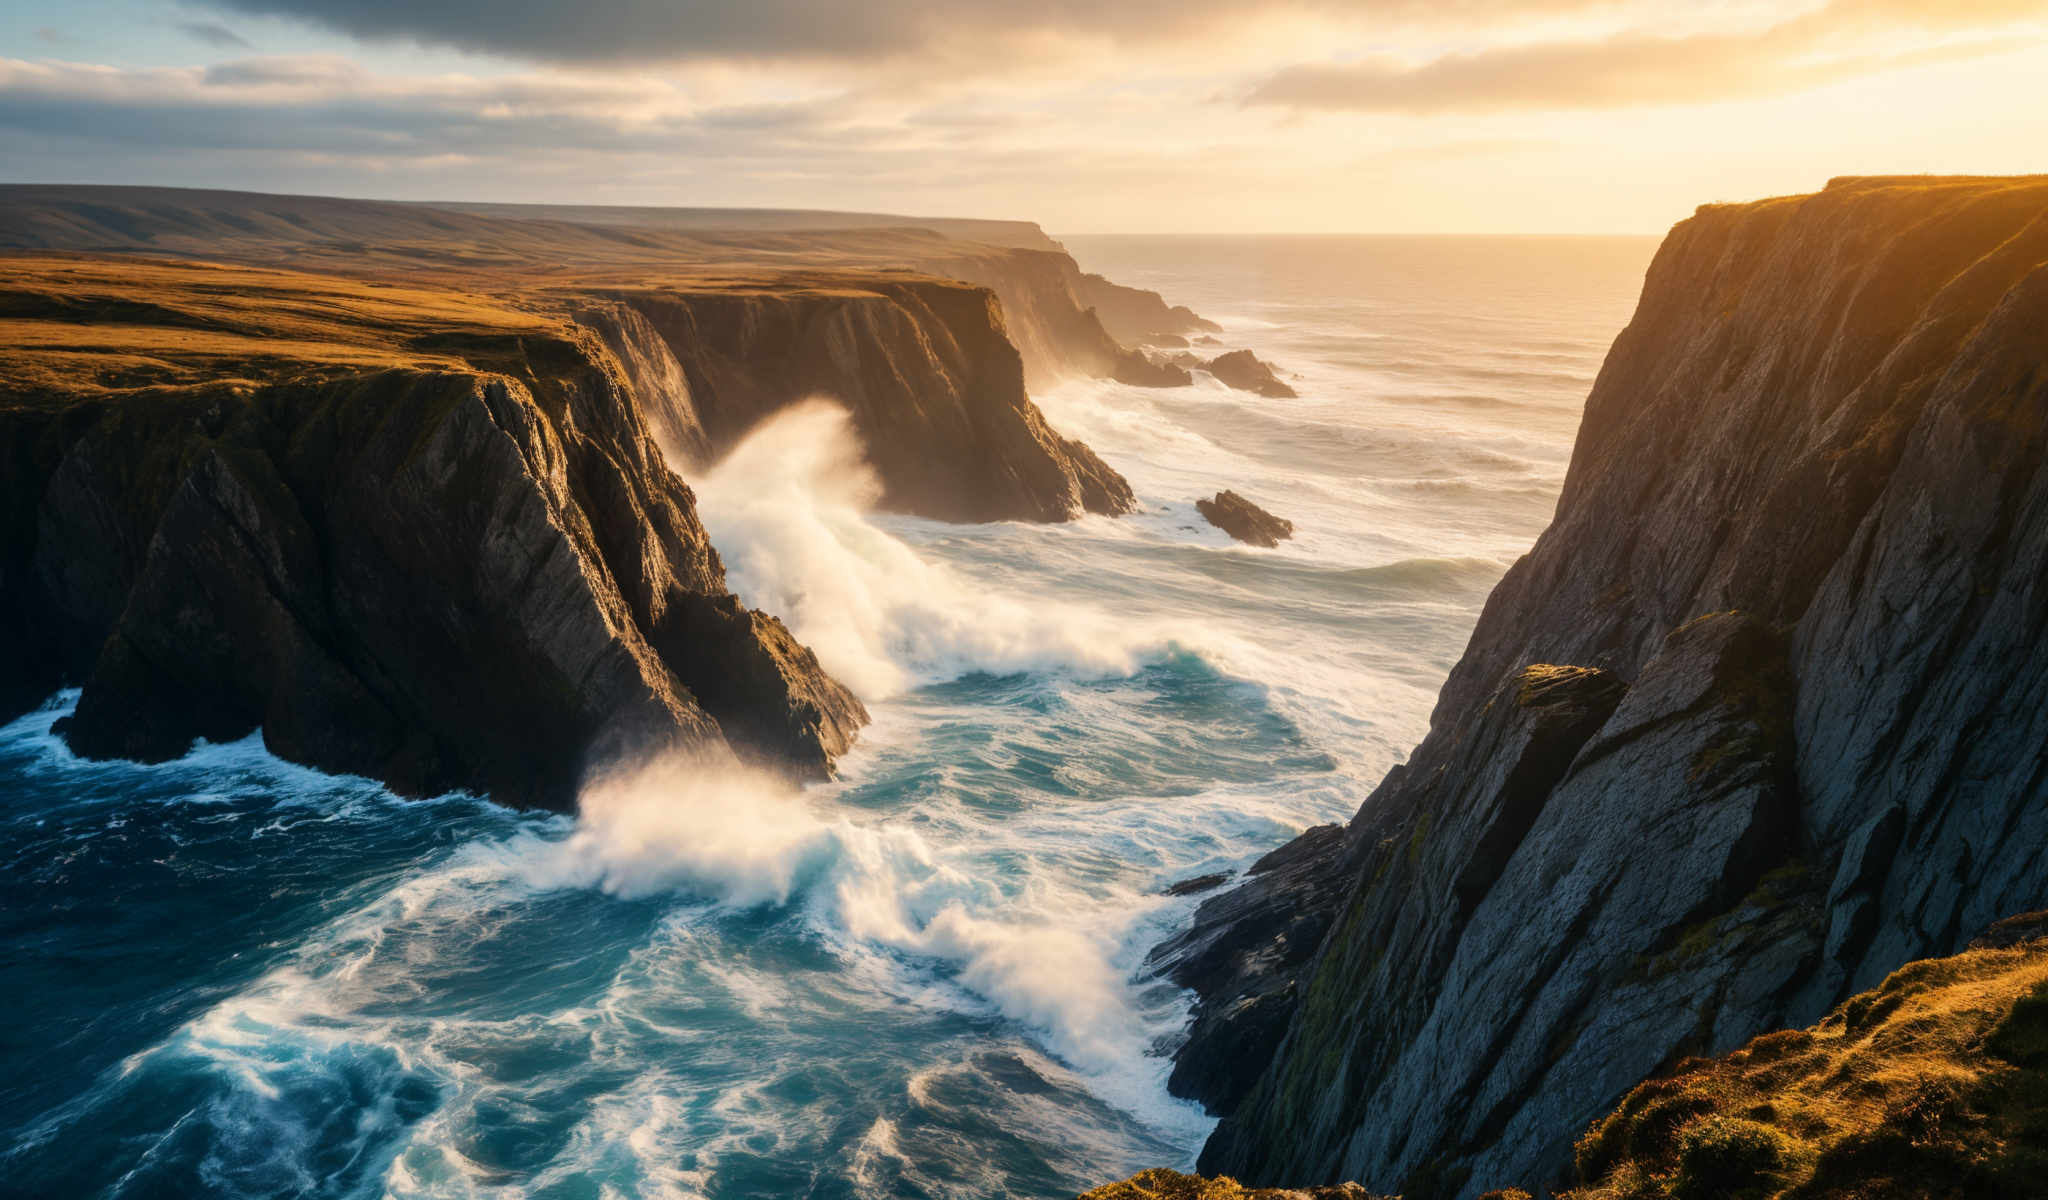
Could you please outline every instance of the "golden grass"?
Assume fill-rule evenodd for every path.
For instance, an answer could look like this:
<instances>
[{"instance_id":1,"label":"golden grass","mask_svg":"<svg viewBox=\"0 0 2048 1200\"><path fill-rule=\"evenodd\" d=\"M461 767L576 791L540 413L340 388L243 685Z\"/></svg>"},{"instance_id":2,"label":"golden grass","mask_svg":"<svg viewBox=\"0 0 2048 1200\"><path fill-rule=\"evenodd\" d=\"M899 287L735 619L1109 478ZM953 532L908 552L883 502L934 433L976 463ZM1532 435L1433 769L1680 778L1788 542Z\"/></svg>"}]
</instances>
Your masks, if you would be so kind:
<instances>
[{"instance_id":1,"label":"golden grass","mask_svg":"<svg viewBox=\"0 0 2048 1200\"><path fill-rule=\"evenodd\" d=\"M243 266L58 255L0 256L0 386L13 396L60 400L137 387L271 379L323 370L358 371L400 366L446 368L467 366L469 357L444 345L526 336L555 340L571 336L562 320L513 307L499 299L447 288L398 284Z\"/></svg>"},{"instance_id":2,"label":"golden grass","mask_svg":"<svg viewBox=\"0 0 2048 1200\"><path fill-rule=\"evenodd\" d=\"M1354 1186L1300 1190L1258 1188L1249 1190L1230 1177L1206 1178L1155 1167L1126 1180L1100 1187L1083 1194L1078 1200L1302 1200L1306 1197L1357 1197L1363 1200L1368 1194Z\"/></svg>"},{"instance_id":3,"label":"golden grass","mask_svg":"<svg viewBox=\"0 0 2048 1200\"><path fill-rule=\"evenodd\" d=\"M1911 1198L2018 1200L2048 1196L2048 939L1910 963L1873 990L1848 1000L1814 1028L1767 1033L1722 1059L1688 1059L1667 1075L1638 1085L1579 1141L1576 1160L1584 1186L1560 1194L1560 1200L1884 1200ZM1294 1200L1309 1197L1367 1196L1354 1185L1303 1191L1246 1188L1228 1177L1208 1179L1167 1170L1152 1170L1083 1194L1080 1200ZM2016 935L2034 937L2048 927L2048 914L2035 914ZM1527 1193L1513 1189L1487 1194L1493 1200L1526 1200Z\"/></svg>"},{"instance_id":4,"label":"golden grass","mask_svg":"<svg viewBox=\"0 0 2048 1200\"><path fill-rule=\"evenodd\" d=\"M55 404L138 387L178 387L393 368L508 370L546 344L580 340L565 313L592 288L646 287L675 292L800 296L871 297L886 283L929 277L895 270L745 267L732 264L549 272L536 279L523 274L409 270L381 278L212 262L81 254L0 254L0 397L17 403Z\"/></svg>"},{"instance_id":5,"label":"golden grass","mask_svg":"<svg viewBox=\"0 0 2048 1200\"><path fill-rule=\"evenodd\" d=\"M2033 1195L2047 1193L2048 1074L2048 942L1911 963L1811 1028L1767 1034L1721 1060L1688 1060L1668 1076L1639 1085L1580 1141L1576 1158L1584 1185L1571 1200L1632 1200L1700 1198Z\"/></svg>"}]
</instances>

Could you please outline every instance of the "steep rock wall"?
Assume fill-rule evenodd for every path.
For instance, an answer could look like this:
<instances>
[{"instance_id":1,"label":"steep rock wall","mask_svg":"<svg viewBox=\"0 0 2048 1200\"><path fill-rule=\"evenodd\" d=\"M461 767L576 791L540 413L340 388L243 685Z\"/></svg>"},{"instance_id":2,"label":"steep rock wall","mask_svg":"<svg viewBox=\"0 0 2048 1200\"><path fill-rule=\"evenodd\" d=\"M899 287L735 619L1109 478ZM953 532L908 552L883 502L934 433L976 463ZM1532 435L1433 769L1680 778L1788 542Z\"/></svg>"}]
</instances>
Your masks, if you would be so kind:
<instances>
[{"instance_id":1,"label":"steep rock wall","mask_svg":"<svg viewBox=\"0 0 2048 1200\"><path fill-rule=\"evenodd\" d=\"M746 757L808 777L824 774L867 716L773 617L748 611L729 592L688 490L653 448L620 367L588 333L466 306L462 298L319 289L317 277L175 268L132 282L138 268L63 265L8 292L14 322L0 430L11 457L0 558L0 610L23 631L0 664L0 691L14 712L68 682L83 690L63 733L80 754L153 760L182 754L194 738L233 739L260 725L273 752L323 769L371 775L408 794L472 787L510 802L569 808L588 768L664 748ZM299 303L310 313L349 313L344 325L298 326ZM162 356L137 360L118 345Z\"/></svg>"},{"instance_id":2,"label":"steep rock wall","mask_svg":"<svg viewBox=\"0 0 2048 1200\"><path fill-rule=\"evenodd\" d=\"M648 363L649 394L668 397L649 405L665 443L681 448L701 447L693 462L717 458L772 413L815 395L845 404L884 488L885 507L949 521L1065 520L1085 512L1119 514L1135 504L1129 485L1084 445L1054 432L1026 393L1021 361L993 295L984 288L924 277L868 278L853 281L819 277L811 286L706 290L659 288L603 291L577 313L634 361ZM681 396L667 365L681 375Z\"/></svg>"},{"instance_id":3,"label":"steep rock wall","mask_svg":"<svg viewBox=\"0 0 2048 1200\"><path fill-rule=\"evenodd\" d=\"M970 246L935 246L910 260L921 271L987 286L998 296L1010 336L1021 352L1029 385L1042 388L1070 376L1113 378L1139 386L1180 386L1191 382L1186 371L1156 363L1133 347L1154 335L1222 331L1184 306L1170 306L1155 292L1118 285L1099 275L1084 273L1064 250L1011 249L996 251Z\"/></svg>"},{"instance_id":4,"label":"steep rock wall","mask_svg":"<svg viewBox=\"0 0 2048 1200\"><path fill-rule=\"evenodd\" d=\"M1203 1097L1229 1114L1203 1153L1203 1167L1261 1183L1356 1181L1419 1198L1557 1178L1578 1132L1635 1082L1684 1054L1724 1052L1768 1028L1806 1024L1906 960L1955 952L1971 931L2048 895L2048 384L2048 180L1841 180L1818 195L1704 209L1674 230L1649 270L1640 307L1596 381L1554 524L1495 591L1414 755L1376 790L1324 867L1340 899L1317 955L1272 956L1284 978L1216 971L1194 981L1219 1030L1197 1026L1182 1060L1242 1051L1224 1032L1238 996L1300 995L1266 1070ZM1608 715L1543 727L1538 682L1620 690ZM1261 959L1257 922L1233 957Z\"/></svg>"}]
</instances>

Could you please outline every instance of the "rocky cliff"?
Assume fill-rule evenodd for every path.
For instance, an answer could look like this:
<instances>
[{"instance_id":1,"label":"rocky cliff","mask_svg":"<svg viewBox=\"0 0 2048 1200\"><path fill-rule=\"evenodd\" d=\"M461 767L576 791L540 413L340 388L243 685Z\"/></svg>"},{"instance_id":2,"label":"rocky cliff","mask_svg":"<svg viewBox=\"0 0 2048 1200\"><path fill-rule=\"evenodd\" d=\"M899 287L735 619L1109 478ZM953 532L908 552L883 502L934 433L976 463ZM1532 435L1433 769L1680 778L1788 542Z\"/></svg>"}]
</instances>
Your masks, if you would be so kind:
<instances>
[{"instance_id":1,"label":"rocky cliff","mask_svg":"<svg viewBox=\"0 0 2048 1200\"><path fill-rule=\"evenodd\" d=\"M324 769L371 775L408 794L470 787L513 802L568 808L586 770L663 748L744 757L812 777L826 772L867 715L775 618L746 609L729 592L686 485L665 466L642 421L627 373L598 339L575 325L457 293L266 271L126 261L7 259L0 294L0 442L9 458L0 539L0 616L17 632L0 663L0 697L11 715L69 681L83 689L63 734L79 754L154 759L180 755L194 738L233 739L259 726L274 753Z\"/></svg>"},{"instance_id":2,"label":"rocky cliff","mask_svg":"<svg viewBox=\"0 0 2048 1200\"><path fill-rule=\"evenodd\" d=\"M2037 179L1851 179L1809 196L1702 209L1668 237L1593 389L1554 524L1496 588L1411 760L1390 772L1331 850L1306 849L1283 887L1262 876L1211 902L1191 937L1162 949L1167 968L1202 994L1177 1078L1226 1117L1204 1151L1203 1168L1261 1183L1357 1182L1421 1198L1560 1178L1579 1132L1637 1082L1684 1055L1726 1052L1766 1029L1806 1025L1909 959L1952 953L1993 919L2048 899L2048 181ZM1330 927L1314 952L1271 936L1278 904ZM1249 1059L1251 1070L1190 1070Z\"/></svg>"},{"instance_id":3,"label":"rocky cliff","mask_svg":"<svg viewBox=\"0 0 2048 1200\"><path fill-rule=\"evenodd\" d=\"M2029 913L2001 920L1959 956L1910 962L1872 989L1843 1002L1812 1028L1773 1031L1720 1058L1689 1058L1635 1088L1584 1132L1573 1149L1575 1186L1561 1200L1721 1200L1728 1197L1790 1196L1834 1200L1874 1197L2037 1197L2048 1174L2048 939L2048 913ZM1364 1200L1368 1193L1354 1184L1304 1190L1247 1189L1228 1177L1207 1179L1156 1169L1085 1194L1080 1200L1298 1200L1305 1197ZM1485 1200L1530 1200L1527 1189L1503 1187Z\"/></svg>"},{"instance_id":4,"label":"rocky cliff","mask_svg":"<svg viewBox=\"0 0 2048 1200\"><path fill-rule=\"evenodd\" d=\"M1004 311L988 288L907 274L895 276L782 275L753 286L639 288L598 291L575 310L579 319L599 330L640 379L662 439L683 468L713 462L770 414L813 396L827 395L846 406L882 483L886 507L950 521L1064 520L1086 511L1113 515L1129 511L1135 502L1127 482L1084 445L1056 433L1027 395L1022 359L1007 333Z\"/></svg>"},{"instance_id":5,"label":"rocky cliff","mask_svg":"<svg viewBox=\"0 0 2048 1200\"><path fill-rule=\"evenodd\" d=\"M978 284L995 292L1032 387L1070 375L1122 376L1154 386L1188 382L1185 372L1163 372L1125 344L1153 334L1217 329L1184 307L1168 305L1158 294L1083 273L1064 249L1029 222L903 219L869 214L764 210L489 204L430 205L188 189L0 184L0 249L143 253L290 266L336 274L442 280L477 290L528 290L546 283L675 286L792 271L916 272Z\"/></svg>"}]
</instances>

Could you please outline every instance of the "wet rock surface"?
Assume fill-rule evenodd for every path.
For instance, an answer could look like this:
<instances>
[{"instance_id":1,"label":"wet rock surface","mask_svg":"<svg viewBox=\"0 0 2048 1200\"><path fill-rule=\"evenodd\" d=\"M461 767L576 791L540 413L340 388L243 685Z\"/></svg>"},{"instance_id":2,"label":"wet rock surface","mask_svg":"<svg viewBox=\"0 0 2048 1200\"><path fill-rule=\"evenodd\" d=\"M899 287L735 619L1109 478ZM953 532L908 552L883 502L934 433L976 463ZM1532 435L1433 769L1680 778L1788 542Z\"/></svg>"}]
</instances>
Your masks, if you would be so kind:
<instances>
[{"instance_id":1,"label":"wet rock surface","mask_svg":"<svg viewBox=\"0 0 2048 1200\"><path fill-rule=\"evenodd\" d=\"M1224 490L1213 497L1196 501L1196 508L1208 522L1241 542L1266 548L1276 548L1279 542L1293 537L1293 522L1274 516L1234 491Z\"/></svg>"},{"instance_id":2,"label":"wet rock surface","mask_svg":"<svg viewBox=\"0 0 2048 1200\"><path fill-rule=\"evenodd\" d=\"M1220 355L1203 363L1203 368L1220 381L1235 389L1253 392L1269 398L1298 398L1296 390L1278 378L1271 365L1260 360L1249 350L1237 350Z\"/></svg>"},{"instance_id":3,"label":"wet rock surface","mask_svg":"<svg viewBox=\"0 0 2048 1200\"><path fill-rule=\"evenodd\" d=\"M845 405L884 490L881 502L888 508L949 521L1063 521L1087 512L1116 516L1136 503L1127 481L1084 445L1053 430L1026 392L1020 353L1008 339L1002 311L987 288L933 279L865 279L784 277L773 290L654 288L602 292L578 312L611 342L629 346L628 363L649 363L651 418L666 445L697 454L688 465L716 459L775 412L818 396Z\"/></svg>"},{"instance_id":4,"label":"wet rock surface","mask_svg":"<svg viewBox=\"0 0 2048 1200\"><path fill-rule=\"evenodd\" d=\"M1153 950L1147 964L1175 983L1198 993L1188 1049L1178 1056L1168 1089L1177 1096L1198 1100L1213 1111L1226 1113L1250 1086L1278 1044L1297 998L1300 973L1325 935L1340 895L1346 843L1342 825L1317 826L1260 859L1248 870L1243 883L1202 903L1189 928Z\"/></svg>"},{"instance_id":5,"label":"wet rock surface","mask_svg":"<svg viewBox=\"0 0 2048 1200\"><path fill-rule=\"evenodd\" d=\"M63 735L80 755L155 760L181 755L195 738L230 740L261 726L267 747L295 762L374 777L409 795L475 789L510 803L568 809L587 770L667 750L752 760L804 777L822 776L866 721L864 710L773 617L747 610L729 592L689 491L652 444L617 362L586 332L442 294L399 295L284 273L63 264L73 346L130 339L155 351L147 386L114 387L32 347L10 352L0 425L23 459L7 490L0 609L50 635L0 663L15 704L34 703L67 681L83 688ZM213 341L166 339L161 326L181 314L225 330ZM278 356L265 320L293 330L298 358ZM347 342L363 317L392 320L367 341ZM129 290L146 291L157 310L124 308ZM335 312L350 313L347 326L319 331Z\"/></svg>"},{"instance_id":6,"label":"wet rock surface","mask_svg":"<svg viewBox=\"0 0 2048 1200\"><path fill-rule=\"evenodd\" d=\"M1194 378L1187 367L1177 362L1153 357L1141 350L1124 350L1116 354L1108 377L1129 386L1153 388L1191 387Z\"/></svg>"},{"instance_id":7,"label":"wet rock surface","mask_svg":"<svg viewBox=\"0 0 2048 1200\"><path fill-rule=\"evenodd\" d=\"M1806 1025L1906 961L1953 952L1998 917L2048 903L2048 703L2048 360L2048 180L1842 180L1813 196L1703 209L1669 236L1594 387L1554 524L1498 586L1440 697L1428 736L1370 797L1347 831L1349 870L1329 933L1302 974L1281 1046L1205 1147L1201 1168L1256 1183L1305 1185L1346 1179L1419 1198L1560 1179L1574 1138L1636 1082L1684 1054L1723 1053L1774 1027ZM1181 1061L1229 1062L1238 1051L1198 1023Z\"/></svg>"}]
</instances>

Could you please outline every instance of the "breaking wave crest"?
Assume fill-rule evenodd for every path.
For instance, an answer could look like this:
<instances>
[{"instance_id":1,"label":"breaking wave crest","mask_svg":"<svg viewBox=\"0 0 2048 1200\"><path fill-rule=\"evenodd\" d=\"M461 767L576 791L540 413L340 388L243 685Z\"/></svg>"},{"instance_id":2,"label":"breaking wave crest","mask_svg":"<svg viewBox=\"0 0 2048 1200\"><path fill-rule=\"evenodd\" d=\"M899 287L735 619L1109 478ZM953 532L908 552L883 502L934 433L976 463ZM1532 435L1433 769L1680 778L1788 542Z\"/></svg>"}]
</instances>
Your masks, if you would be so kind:
<instances>
[{"instance_id":1,"label":"breaking wave crest","mask_svg":"<svg viewBox=\"0 0 2048 1200\"><path fill-rule=\"evenodd\" d=\"M868 700L892 697L912 685L976 671L1070 670L1095 675L1128 674L1145 657L1202 634L1189 624L1120 622L1093 608L1010 595L924 558L872 519L880 489L843 407L814 398L784 410L757 427L695 485L703 519L728 566L730 584L749 604L782 617L829 671Z\"/></svg>"}]
</instances>

